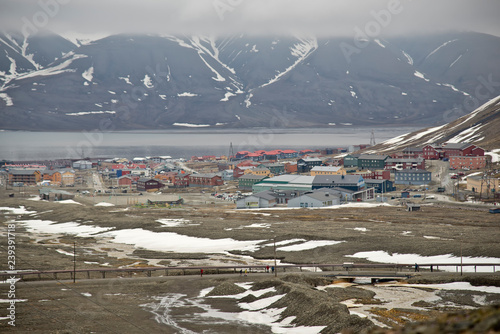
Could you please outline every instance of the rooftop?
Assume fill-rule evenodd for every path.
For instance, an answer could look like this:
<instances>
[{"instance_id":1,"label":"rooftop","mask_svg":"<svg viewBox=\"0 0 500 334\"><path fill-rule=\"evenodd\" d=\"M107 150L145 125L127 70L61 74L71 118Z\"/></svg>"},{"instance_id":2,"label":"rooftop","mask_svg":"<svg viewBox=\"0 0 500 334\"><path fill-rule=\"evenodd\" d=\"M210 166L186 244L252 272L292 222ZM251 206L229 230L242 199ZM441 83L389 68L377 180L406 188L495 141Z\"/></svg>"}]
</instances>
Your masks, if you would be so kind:
<instances>
[{"instance_id":1,"label":"rooftop","mask_svg":"<svg viewBox=\"0 0 500 334\"><path fill-rule=\"evenodd\" d=\"M363 180L362 176L358 175L318 175L314 177L314 179L313 183L318 184L333 184L331 183L340 184L352 184L352 183L356 184L361 180Z\"/></svg>"}]
</instances>

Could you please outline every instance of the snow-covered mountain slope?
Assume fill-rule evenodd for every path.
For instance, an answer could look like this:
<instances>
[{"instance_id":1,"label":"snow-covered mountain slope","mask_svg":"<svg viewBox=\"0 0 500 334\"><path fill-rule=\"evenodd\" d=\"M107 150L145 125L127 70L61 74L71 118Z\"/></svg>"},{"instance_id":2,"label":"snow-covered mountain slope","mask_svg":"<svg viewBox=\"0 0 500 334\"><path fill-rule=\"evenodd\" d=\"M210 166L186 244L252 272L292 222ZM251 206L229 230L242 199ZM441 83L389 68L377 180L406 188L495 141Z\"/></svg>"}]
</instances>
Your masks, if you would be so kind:
<instances>
[{"instance_id":1,"label":"snow-covered mountain slope","mask_svg":"<svg viewBox=\"0 0 500 334\"><path fill-rule=\"evenodd\" d=\"M458 143L461 142L473 143L487 150L500 149L500 96L496 96L469 114L461 117L456 120L444 125L427 128L393 138L369 148L364 153L382 153L387 154L401 151L407 147L421 147L427 144Z\"/></svg>"},{"instance_id":2,"label":"snow-covered mountain slope","mask_svg":"<svg viewBox=\"0 0 500 334\"><path fill-rule=\"evenodd\" d=\"M474 71L500 77L500 68L493 68L489 55L496 56L500 38L478 34L458 34L416 39L414 44L397 39L392 40L378 39L367 41L347 59L341 45L354 45L350 38L287 37L269 38L240 35L232 37L194 36L119 35L84 41L76 35L58 36L46 35L24 39L1 35L0 43L0 125L5 129L79 130L100 128L104 120L110 121L115 129L148 129L176 127L180 124L205 125L216 127L275 127L340 126L347 123L357 126L370 125L425 125L442 123L444 113L474 94L478 82L469 79ZM450 39L482 48L482 52L471 52L459 58L449 54ZM464 56L475 71L462 69L463 76L458 76ZM447 60L455 75L445 76L441 71ZM454 118L464 115L454 112ZM469 36L478 36L478 42ZM476 60L484 63L484 69Z\"/></svg>"},{"instance_id":3,"label":"snow-covered mountain slope","mask_svg":"<svg viewBox=\"0 0 500 334\"><path fill-rule=\"evenodd\" d=\"M0 32L0 87L4 86L11 80L16 78L22 74L46 67L53 62L74 48L75 46L60 36L46 32L41 32L36 35L28 36L23 36L22 34L14 32Z\"/></svg>"}]
</instances>

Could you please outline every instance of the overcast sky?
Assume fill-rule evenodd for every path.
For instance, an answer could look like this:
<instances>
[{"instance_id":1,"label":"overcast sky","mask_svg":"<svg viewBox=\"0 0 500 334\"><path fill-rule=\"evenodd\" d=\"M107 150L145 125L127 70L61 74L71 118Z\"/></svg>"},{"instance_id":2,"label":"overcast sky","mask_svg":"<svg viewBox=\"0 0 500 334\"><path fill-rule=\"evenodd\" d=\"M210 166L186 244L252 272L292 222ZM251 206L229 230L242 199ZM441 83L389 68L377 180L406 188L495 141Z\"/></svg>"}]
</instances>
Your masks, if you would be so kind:
<instances>
[{"instance_id":1,"label":"overcast sky","mask_svg":"<svg viewBox=\"0 0 500 334\"><path fill-rule=\"evenodd\" d=\"M243 33L271 35L288 34L312 34L320 36L331 35L354 36L355 30L381 35L438 32L453 30L482 32L500 36L500 21L498 17L500 10L500 1L496 0L297 0L99 0L0 0L0 29L29 29L31 23L37 28L44 28L58 32L73 31L84 33L100 33L105 34L120 33L209 34L217 35Z\"/></svg>"}]
</instances>

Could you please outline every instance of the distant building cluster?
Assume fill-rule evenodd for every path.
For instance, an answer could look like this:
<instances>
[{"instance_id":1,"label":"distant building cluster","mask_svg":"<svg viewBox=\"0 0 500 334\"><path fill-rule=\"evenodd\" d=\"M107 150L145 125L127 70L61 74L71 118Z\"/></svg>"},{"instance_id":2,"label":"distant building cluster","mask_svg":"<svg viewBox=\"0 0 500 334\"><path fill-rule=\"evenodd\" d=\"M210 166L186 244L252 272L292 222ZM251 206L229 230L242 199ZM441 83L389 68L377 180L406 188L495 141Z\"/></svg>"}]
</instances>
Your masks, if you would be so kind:
<instances>
[{"instance_id":1,"label":"distant building cluster","mask_svg":"<svg viewBox=\"0 0 500 334\"><path fill-rule=\"evenodd\" d=\"M9 162L2 165L3 177L10 186L25 186L36 185L68 187L87 184L91 186L98 181L84 178L90 170L99 180L105 180L108 188L145 192L157 192L167 188L214 188L215 192L227 182L233 181L240 192L252 192L249 196L235 196L237 208L266 207L281 205L300 207L329 206L344 202L374 200L381 194L395 191L396 185L423 186L431 184L433 175L426 167L426 161L437 160L449 161L450 169L473 170L485 168L489 157L481 147L468 143L440 145L426 145L419 148L409 147L393 155L348 153L346 149L300 150L284 149L248 151L240 151L227 156L217 156L209 155L192 157L190 161L174 159L170 156L138 157L132 159L114 158L20 162ZM481 177L471 176L468 180L468 189L474 192L481 191ZM45 191L44 197L63 197L68 194ZM491 183L493 191L498 187L496 180Z\"/></svg>"}]
</instances>

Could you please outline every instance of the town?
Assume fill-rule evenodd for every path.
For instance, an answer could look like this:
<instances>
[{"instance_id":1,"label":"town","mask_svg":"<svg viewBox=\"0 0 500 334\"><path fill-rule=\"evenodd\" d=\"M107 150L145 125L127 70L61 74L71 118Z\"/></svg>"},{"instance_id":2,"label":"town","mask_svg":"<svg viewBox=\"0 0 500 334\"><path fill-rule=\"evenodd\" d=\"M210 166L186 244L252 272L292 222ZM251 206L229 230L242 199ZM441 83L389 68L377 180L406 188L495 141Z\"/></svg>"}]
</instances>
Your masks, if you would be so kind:
<instances>
[{"instance_id":1,"label":"town","mask_svg":"<svg viewBox=\"0 0 500 334\"><path fill-rule=\"evenodd\" d=\"M240 151L228 156L194 156L189 160L167 156L124 158L90 158L78 160L28 161L1 161L0 180L12 197L27 193L27 189L37 189L41 199L60 201L73 199L77 197L107 202L111 198L118 204L168 206L185 204L184 194L209 192L214 201L232 201L238 209L281 207L300 208L328 207L350 202L386 202L394 199L407 206L408 210L418 210L421 203L432 200L447 200L491 203L494 207L500 198L498 164L492 163L491 158L482 148L470 143L450 143L443 145L427 145L423 147L410 147L390 155L365 154L357 152L369 146L363 145L331 149L305 150L281 149L270 150ZM499 211L492 207L491 213Z\"/></svg>"}]
</instances>

